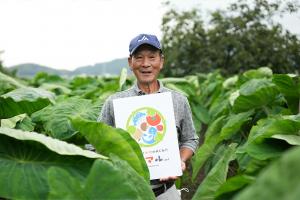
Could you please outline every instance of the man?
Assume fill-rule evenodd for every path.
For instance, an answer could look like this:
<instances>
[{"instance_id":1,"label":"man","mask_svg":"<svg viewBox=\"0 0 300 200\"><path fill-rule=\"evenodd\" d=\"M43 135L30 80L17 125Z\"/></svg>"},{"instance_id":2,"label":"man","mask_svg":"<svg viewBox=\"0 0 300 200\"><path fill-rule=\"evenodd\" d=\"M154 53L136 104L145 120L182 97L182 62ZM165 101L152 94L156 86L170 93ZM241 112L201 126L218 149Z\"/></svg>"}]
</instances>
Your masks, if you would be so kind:
<instances>
[{"instance_id":1,"label":"man","mask_svg":"<svg viewBox=\"0 0 300 200\"><path fill-rule=\"evenodd\" d=\"M186 161L191 158L198 144L198 137L196 136L190 108L186 97L178 92L165 88L161 82L157 78L164 63L164 57L160 43L156 36L147 34L140 34L131 40L129 47L129 54L128 63L137 80L133 87L125 91L119 92L109 97L106 101L103 106L98 120L108 124L108 125L115 126L113 107L113 99L158 93L165 92L171 92L172 96L177 131L180 151L181 165L183 172L186 168ZM180 199L180 196L175 187L174 182L178 177L161 177L161 180L151 180L151 185L155 194L158 199Z\"/></svg>"}]
</instances>

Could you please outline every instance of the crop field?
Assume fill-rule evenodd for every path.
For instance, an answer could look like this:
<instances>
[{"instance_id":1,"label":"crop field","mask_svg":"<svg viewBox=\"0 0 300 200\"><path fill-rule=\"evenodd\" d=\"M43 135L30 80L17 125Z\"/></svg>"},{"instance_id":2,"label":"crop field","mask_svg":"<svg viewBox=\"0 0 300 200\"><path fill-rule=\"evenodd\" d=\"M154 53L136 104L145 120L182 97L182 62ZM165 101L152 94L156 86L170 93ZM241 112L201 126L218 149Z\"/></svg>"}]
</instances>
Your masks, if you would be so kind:
<instances>
[{"instance_id":1,"label":"crop field","mask_svg":"<svg viewBox=\"0 0 300 200\"><path fill-rule=\"evenodd\" d=\"M155 199L149 183L149 172L140 148L133 138L126 131L108 126L97 121L102 104L109 95L128 88L134 83L133 77L127 77L125 69L118 77L78 76L70 78L65 78L41 72L31 79L21 79L0 73L0 199ZM257 200L286 200L300 199L300 116L299 112L300 80L299 75L289 74L274 74L269 68L263 67L225 78L217 71L206 74L197 74L180 78L168 77L160 79L166 87L180 92L187 96L192 110L194 123L200 138L200 144L194 156L188 163L188 170L176 182L177 188L189 188L189 193L182 191L182 199ZM97 151L90 151L85 148L85 144L92 144Z\"/></svg>"}]
</instances>

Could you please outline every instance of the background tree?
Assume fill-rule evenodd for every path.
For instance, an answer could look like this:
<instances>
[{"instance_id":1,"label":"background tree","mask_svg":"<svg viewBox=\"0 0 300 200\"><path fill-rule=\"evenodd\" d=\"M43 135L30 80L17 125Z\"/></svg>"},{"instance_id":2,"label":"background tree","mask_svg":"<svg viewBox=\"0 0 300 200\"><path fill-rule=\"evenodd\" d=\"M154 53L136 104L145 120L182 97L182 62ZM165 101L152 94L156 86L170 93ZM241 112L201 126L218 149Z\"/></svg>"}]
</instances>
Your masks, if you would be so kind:
<instances>
[{"instance_id":1,"label":"background tree","mask_svg":"<svg viewBox=\"0 0 300 200\"><path fill-rule=\"evenodd\" d=\"M278 1L256 0L252 1L240 0L235 3L233 3L224 11L218 10L211 13L210 20L207 26L205 26L201 16L200 10L195 8L189 11L184 11L180 12L172 9L165 13L162 23L162 28L163 36L162 41L166 57L166 67L163 72L165 76L182 76L199 72L207 72L220 68L223 74L228 74L239 73L249 69L257 68L263 66L268 66L276 73L298 73L300 68L300 42L298 37L287 30L283 29L282 25L274 20L274 16L281 16L285 14L298 12L299 6L296 1Z\"/></svg>"},{"instance_id":2,"label":"background tree","mask_svg":"<svg viewBox=\"0 0 300 200\"><path fill-rule=\"evenodd\" d=\"M10 71L4 68L2 59L1 58L1 54L2 54L5 52L0 50L0 72L1 72L8 75L15 77L17 72L17 70L14 70Z\"/></svg>"}]
</instances>

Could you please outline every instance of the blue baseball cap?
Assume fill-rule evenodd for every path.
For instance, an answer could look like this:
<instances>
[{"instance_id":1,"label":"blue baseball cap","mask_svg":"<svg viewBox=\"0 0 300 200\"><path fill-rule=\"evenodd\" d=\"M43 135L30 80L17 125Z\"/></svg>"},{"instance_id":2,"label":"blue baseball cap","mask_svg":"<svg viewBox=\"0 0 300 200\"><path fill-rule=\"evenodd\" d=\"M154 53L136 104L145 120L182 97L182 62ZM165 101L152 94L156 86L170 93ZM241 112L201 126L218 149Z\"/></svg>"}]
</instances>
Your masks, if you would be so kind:
<instances>
[{"instance_id":1,"label":"blue baseball cap","mask_svg":"<svg viewBox=\"0 0 300 200\"><path fill-rule=\"evenodd\" d=\"M137 48L143 44L148 44L160 50L161 50L161 45L158 39L155 35L147 34L139 34L139 35L135 37L130 41L129 48L130 55L132 55Z\"/></svg>"}]
</instances>

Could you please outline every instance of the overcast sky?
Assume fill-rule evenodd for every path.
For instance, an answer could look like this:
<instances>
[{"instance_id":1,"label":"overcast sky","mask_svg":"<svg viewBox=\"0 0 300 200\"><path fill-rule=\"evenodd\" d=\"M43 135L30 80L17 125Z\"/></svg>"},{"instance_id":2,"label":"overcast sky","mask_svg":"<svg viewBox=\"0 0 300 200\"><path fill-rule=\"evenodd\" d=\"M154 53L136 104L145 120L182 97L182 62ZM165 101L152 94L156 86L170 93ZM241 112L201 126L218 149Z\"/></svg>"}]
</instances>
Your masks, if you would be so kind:
<instances>
[{"instance_id":1,"label":"overcast sky","mask_svg":"<svg viewBox=\"0 0 300 200\"><path fill-rule=\"evenodd\" d=\"M4 50L1 56L4 66L10 66L18 64L31 62L59 69L67 69L71 70L79 67L107 61L128 56L128 46L130 39L140 33L149 33L156 34L160 39L162 35L160 29L161 19L165 9L161 4L163 0L0 0L0 50ZM183 9L187 9L193 5L200 6L205 11L217 8L225 8L231 0L175 0L170 1L179 8ZM290 30L295 33L300 34L300 14L288 17L283 20L284 25Z\"/></svg>"}]
</instances>

